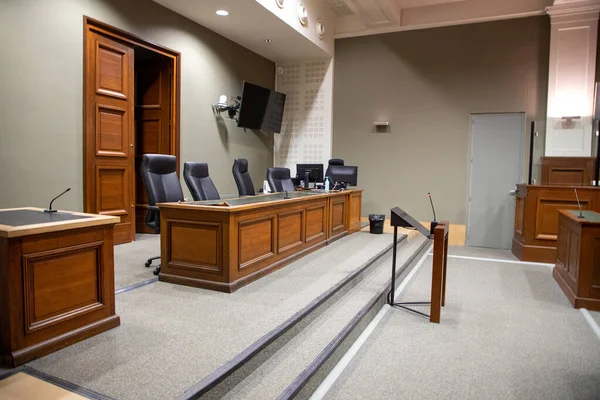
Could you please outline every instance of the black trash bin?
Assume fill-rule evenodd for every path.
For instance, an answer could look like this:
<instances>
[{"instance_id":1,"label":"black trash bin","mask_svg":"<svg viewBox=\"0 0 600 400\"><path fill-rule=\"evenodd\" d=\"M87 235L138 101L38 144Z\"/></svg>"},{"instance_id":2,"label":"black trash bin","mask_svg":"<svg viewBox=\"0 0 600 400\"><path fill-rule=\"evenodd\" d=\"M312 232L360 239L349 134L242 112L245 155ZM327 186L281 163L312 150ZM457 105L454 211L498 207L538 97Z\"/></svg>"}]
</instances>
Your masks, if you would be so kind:
<instances>
[{"instance_id":1,"label":"black trash bin","mask_svg":"<svg viewBox=\"0 0 600 400\"><path fill-rule=\"evenodd\" d=\"M383 232L384 225L385 219L385 215L381 214L370 214L369 217L370 229L370 233L373 234L382 234Z\"/></svg>"}]
</instances>

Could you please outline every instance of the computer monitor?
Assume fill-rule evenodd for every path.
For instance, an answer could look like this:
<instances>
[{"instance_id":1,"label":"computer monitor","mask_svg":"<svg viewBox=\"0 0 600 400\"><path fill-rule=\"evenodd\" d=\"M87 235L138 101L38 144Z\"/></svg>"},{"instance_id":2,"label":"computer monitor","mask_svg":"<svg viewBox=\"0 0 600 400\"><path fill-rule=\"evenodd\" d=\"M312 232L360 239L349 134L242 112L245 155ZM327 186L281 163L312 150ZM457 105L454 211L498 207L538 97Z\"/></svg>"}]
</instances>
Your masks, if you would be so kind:
<instances>
[{"instance_id":1,"label":"computer monitor","mask_svg":"<svg viewBox=\"0 0 600 400\"><path fill-rule=\"evenodd\" d=\"M323 170L324 172L323 164L297 164L297 175L299 179L304 179L306 170L310 173L310 182L323 182Z\"/></svg>"},{"instance_id":2,"label":"computer monitor","mask_svg":"<svg viewBox=\"0 0 600 400\"><path fill-rule=\"evenodd\" d=\"M358 172L358 166L352 166L330 165L328 169L328 174L329 178L332 183L342 183L346 184L350 186L357 186Z\"/></svg>"}]
</instances>

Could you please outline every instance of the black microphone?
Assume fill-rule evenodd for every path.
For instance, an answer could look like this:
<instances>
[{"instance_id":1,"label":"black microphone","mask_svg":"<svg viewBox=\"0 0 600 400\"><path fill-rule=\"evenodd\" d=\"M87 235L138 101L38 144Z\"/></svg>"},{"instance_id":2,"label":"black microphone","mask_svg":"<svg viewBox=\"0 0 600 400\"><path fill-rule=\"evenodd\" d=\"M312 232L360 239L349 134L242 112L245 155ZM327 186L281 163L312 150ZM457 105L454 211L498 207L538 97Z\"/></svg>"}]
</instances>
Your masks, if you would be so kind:
<instances>
[{"instance_id":1,"label":"black microphone","mask_svg":"<svg viewBox=\"0 0 600 400\"><path fill-rule=\"evenodd\" d=\"M430 224L430 234L432 235L434 234L434 230L435 228L438 224L434 207L431 195L431 193L428 193L428 195L433 213L433 220Z\"/></svg>"},{"instance_id":2,"label":"black microphone","mask_svg":"<svg viewBox=\"0 0 600 400\"><path fill-rule=\"evenodd\" d=\"M53 210L52 207L53 201L60 197L67 192L71 190L71 188L69 188L57 196L53 199L51 201L48 209L45 209L44 212L48 213L57 212L57 210Z\"/></svg>"},{"instance_id":3,"label":"black microphone","mask_svg":"<svg viewBox=\"0 0 600 400\"><path fill-rule=\"evenodd\" d=\"M576 197L576 198L580 212L578 218L585 218L582 212L582 210L581 205L579 200L578 195L576 188L574 188L575 193Z\"/></svg>"}]
</instances>

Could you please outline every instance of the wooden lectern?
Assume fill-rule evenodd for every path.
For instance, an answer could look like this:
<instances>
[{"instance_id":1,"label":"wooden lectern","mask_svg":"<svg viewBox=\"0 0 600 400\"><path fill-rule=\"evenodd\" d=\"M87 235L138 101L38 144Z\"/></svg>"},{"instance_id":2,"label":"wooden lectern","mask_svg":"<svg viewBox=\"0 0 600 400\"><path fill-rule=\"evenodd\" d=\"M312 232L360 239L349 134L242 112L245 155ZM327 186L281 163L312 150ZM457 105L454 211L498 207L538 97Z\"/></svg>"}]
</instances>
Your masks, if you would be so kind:
<instances>
[{"instance_id":1,"label":"wooden lectern","mask_svg":"<svg viewBox=\"0 0 600 400\"><path fill-rule=\"evenodd\" d=\"M553 276L571 303L576 308L584 308L600 312L600 214L592 211L582 210L559 210L559 226L556 264L553 270Z\"/></svg>"},{"instance_id":2,"label":"wooden lectern","mask_svg":"<svg viewBox=\"0 0 600 400\"><path fill-rule=\"evenodd\" d=\"M388 304L393 307L400 308L423 317L429 318L430 322L439 323L440 319L441 307L445 305L446 271L447 259L449 222L432 222L430 230L425 227L415 219L399 208L396 207L391 210L391 224L394 228L392 270L391 287L388 296ZM415 228L425 236L434 242L432 272L431 300L428 302L423 301L409 302L395 302L396 257L397 235L397 231L398 227L411 228ZM428 315L413 308L415 306L426 306L430 305L430 314Z\"/></svg>"}]
</instances>

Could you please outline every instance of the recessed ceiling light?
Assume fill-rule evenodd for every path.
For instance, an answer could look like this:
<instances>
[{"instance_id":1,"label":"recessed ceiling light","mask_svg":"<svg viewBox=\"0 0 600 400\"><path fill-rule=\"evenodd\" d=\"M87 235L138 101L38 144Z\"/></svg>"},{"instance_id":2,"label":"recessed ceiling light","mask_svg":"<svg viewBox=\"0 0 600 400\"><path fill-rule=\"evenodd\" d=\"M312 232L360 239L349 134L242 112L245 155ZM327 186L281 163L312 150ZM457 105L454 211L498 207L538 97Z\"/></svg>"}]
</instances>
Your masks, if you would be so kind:
<instances>
[{"instance_id":1,"label":"recessed ceiling light","mask_svg":"<svg viewBox=\"0 0 600 400\"><path fill-rule=\"evenodd\" d=\"M222 16L228 16L229 14L229 12L225 10L217 10L216 13L217 15Z\"/></svg>"},{"instance_id":2,"label":"recessed ceiling light","mask_svg":"<svg viewBox=\"0 0 600 400\"><path fill-rule=\"evenodd\" d=\"M268 43L272 43L275 41L272 39L265 39L265 42Z\"/></svg>"}]
</instances>

